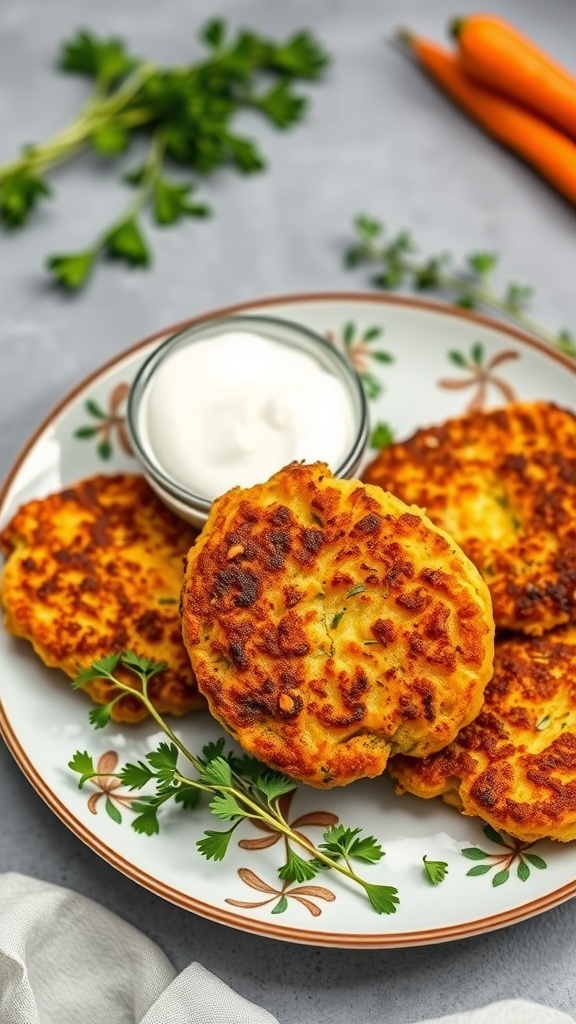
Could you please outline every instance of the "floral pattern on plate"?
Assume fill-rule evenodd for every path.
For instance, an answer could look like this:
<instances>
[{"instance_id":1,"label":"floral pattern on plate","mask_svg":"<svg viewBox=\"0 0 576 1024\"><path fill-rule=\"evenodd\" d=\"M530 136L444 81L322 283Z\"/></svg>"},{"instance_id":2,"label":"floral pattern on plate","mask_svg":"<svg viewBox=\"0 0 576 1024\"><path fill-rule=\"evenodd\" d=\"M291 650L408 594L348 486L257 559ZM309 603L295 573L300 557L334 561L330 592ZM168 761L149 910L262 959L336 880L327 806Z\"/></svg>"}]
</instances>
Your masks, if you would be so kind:
<instances>
[{"instance_id":1,"label":"floral pattern on plate","mask_svg":"<svg viewBox=\"0 0 576 1024\"><path fill-rule=\"evenodd\" d=\"M311 944L365 948L416 945L476 934L526 918L576 895L576 861L572 844L538 843L537 850L486 829L482 821L464 817L441 802L396 795L387 776L321 794L300 785L289 808L291 824L314 835L330 819L361 827L384 845L383 880L397 886L401 899L395 915L381 918L341 877L323 872L320 882L285 885L277 878L284 840L248 825L221 865L203 860L194 845L213 820L204 806L191 813L168 810L160 836L138 836L130 826L133 797L106 777L113 763L139 760L154 741L149 723L132 727L110 726L98 742L87 720L88 702L56 671L43 667L25 643L0 634L0 723L6 742L30 781L58 816L98 854L141 885L187 909L224 924L266 936ZM260 312L295 320L332 339L360 370L369 395L373 432L379 427L382 444L466 411L514 400L548 399L575 409L576 362L505 326L451 308L375 295L294 296L220 312ZM127 388L147 355L168 335L165 330L85 381L50 417L15 464L0 499L0 519L5 523L21 502L103 470L136 472L137 466L126 442L124 419ZM74 749L82 745L96 751L96 763L102 775L87 800L66 764ZM189 749L196 750L222 732L206 712L197 712L176 724ZM422 864L449 865L439 884L430 884Z\"/></svg>"}]
</instances>

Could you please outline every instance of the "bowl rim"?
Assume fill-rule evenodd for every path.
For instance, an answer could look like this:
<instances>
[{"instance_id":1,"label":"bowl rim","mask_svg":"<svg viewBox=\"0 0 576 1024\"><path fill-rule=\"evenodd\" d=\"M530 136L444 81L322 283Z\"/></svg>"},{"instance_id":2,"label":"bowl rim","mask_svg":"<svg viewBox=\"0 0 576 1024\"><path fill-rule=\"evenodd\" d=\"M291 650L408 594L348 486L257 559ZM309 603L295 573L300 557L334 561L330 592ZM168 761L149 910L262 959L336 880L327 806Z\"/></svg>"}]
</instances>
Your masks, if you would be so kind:
<instances>
[{"instance_id":1,"label":"bowl rim","mask_svg":"<svg viewBox=\"0 0 576 1024\"><path fill-rule=\"evenodd\" d=\"M224 330L238 328L263 328L259 333L266 339L266 326L291 331L295 337L301 336L311 343L309 348L302 346L301 350L314 357L312 349L316 347L336 369L352 395L352 403L357 422L354 438L343 460L333 471L336 478L344 477L357 466L368 442L369 430L369 416L368 403L359 375L344 354L321 334L294 320L255 313L240 313L208 318L170 334L148 355L138 370L131 384L126 404L126 426L134 452L144 471L163 491L206 518L214 501L189 489L163 469L158 461L152 459L143 440L139 420L139 413L144 395L156 369L171 352L207 338L216 326ZM299 348L290 341L280 341L290 347Z\"/></svg>"}]
</instances>

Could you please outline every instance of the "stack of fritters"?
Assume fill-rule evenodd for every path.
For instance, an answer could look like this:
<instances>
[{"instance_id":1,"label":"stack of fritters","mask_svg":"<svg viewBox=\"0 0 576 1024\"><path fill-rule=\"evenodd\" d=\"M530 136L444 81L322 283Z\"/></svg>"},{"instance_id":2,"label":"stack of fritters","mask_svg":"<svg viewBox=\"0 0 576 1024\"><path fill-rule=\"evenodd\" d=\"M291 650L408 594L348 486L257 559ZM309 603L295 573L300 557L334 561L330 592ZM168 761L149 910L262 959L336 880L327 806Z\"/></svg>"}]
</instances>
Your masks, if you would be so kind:
<instances>
[{"instance_id":1,"label":"stack of fritters","mask_svg":"<svg viewBox=\"0 0 576 1024\"><path fill-rule=\"evenodd\" d=\"M19 510L0 535L0 546L6 557L0 594L6 628L14 635L28 639L45 664L60 668L70 677L105 655L131 649L139 655L167 662L167 669L150 679L149 696L159 711L179 715L203 705L181 637L179 605L184 557L197 534L164 506L139 475L99 475L43 499L30 501ZM147 713L140 699L127 695L115 703L112 714L117 721L137 722ZM83 686L96 703L105 704L115 695L112 683L96 678ZM135 676L120 670L122 681L136 686Z\"/></svg>"},{"instance_id":2,"label":"stack of fritters","mask_svg":"<svg viewBox=\"0 0 576 1024\"><path fill-rule=\"evenodd\" d=\"M365 479L423 507L434 522L448 530L481 571L490 589L497 629L495 669L481 714L445 750L421 760L399 757L389 766L400 790L426 797L439 795L468 814L478 814L495 827L526 841L548 836L563 840L576 838L576 714L572 713L576 692L576 416L547 402L515 403L490 413L477 412L419 432L406 442L383 450L365 472Z\"/></svg>"},{"instance_id":3,"label":"stack of fritters","mask_svg":"<svg viewBox=\"0 0 576 1024\"><path fill-rule=\"evenodd\" d=\"M245 749L270 766L310 784L326 788L381 774L391 753L406 752L421 756L444 747L479 710L493 661L493 622L488 591L479 573L445 532L433 526L420 509L411 508L392 495L358 482L335 479L324 464L291 464L263 484L247 489L234 488L214 503L207 524L188 557L182 596L183 634L198 683L212 713Z\"/></svg>"}]
</instances>

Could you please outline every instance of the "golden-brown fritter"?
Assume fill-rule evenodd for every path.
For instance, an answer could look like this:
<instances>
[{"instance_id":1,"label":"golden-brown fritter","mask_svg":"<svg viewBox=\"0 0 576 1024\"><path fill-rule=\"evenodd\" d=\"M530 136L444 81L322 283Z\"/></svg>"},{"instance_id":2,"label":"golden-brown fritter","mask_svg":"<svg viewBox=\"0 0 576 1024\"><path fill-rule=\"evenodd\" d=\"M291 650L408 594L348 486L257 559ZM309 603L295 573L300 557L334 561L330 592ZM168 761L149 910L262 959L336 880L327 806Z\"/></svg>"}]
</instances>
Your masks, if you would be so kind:
<instances>
[{"instance_id":1,"label":"golden-brown fritter","mask_svg":"<svg viewBox=\"0 0 576 1024\"><path fill-rule=\"evenodd\" d=\"M547 837L563 841L576 840L576 626L569 625L537 637L512 636L496 642L494 677L486 688L485 701L480 713L447 748L424 759L400 756L389 762L389 772L398 782L397 792L409 792L424 798L440 796L465 814L479 816L495 828L527 842Z\"/></svg>"},{"instance_id":2,"label":"golden-brown fritter","mask_svg":"<svg viewBox=\"0 0 576 1024\"><path fill-rule=\"evenodd\" d=\"M479 573L445 533L432 525L419 509L409 508L393 496L359 482L335 479L325 465L292 463L265 483L248 489L234 488L214 503L206 526L188 557L182 597L183 635L199 685L212 713L246 750L271 767L315 786L329 787L380 774L391 752L405 751L420 756L444 746L477 712L492 669L493 625L488 591Z\"/></svg>"},{"instance_id":3,"label":"golden-brown fritter","mask_svg":"<svg viewBox=\"0 0 576 1024\"><path fill-rule=\"evenodd\" d=\"M434 522L450 533L482 573L490 589L496 626L535 635L576 618L576 415L548 402L514 403L492 412L476 412L417 432L408 441L385 448L367 468L362 478L422 507Z\"/></svg>"},{"instance_id":4,"label":"golden-brown fritter","mask_svg":"<svg viewBox=\"0 0 576 1024\"><path fill-rule=\"evenodd\" d=\"M203 705L181 637L179 603L184 558L197 533L166 509L140 475L98 475L43 499L29 501L16 514L0 535L0 546L7 557L0 594L6 628L14 635L28 639L46 665L61 668L70 678L102 656L127 649L168 664L167 670L150 679L149 694L158 711L179 715ZM127 695L114 705L112 716L116 721L137 722L147 715L140 699ZM96 703L105 704L114 696L112 685L103 678L86 683L84 688ZM135 686L136 678L126 671L122 680Z\"/></svg>"}]
</instances>

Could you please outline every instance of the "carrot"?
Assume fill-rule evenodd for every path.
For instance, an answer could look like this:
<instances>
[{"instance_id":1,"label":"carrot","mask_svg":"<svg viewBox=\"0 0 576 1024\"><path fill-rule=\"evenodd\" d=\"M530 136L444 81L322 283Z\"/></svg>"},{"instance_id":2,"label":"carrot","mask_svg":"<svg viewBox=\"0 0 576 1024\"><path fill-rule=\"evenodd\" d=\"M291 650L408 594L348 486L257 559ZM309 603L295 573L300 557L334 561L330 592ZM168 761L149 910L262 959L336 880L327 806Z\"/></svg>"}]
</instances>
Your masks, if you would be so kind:
<instances>
[{"instance_id":1,"label":"carrot","mask_svg":"<svg viewBox=\"0 0 576 1024\"><path fill-rule=\"evenodd\" d=\"M458 57L431 42L408 33L401 33L401 40L409 47L423 67L454 101L475 118L486 131L529 163L573 203L576 204L576 144L565 135L533 114L517 106L508 100L484 88L468 77L462 69Z\"/></svg>"},{"instance_id":2,"label":"carrot","mask_svg":"<svg viewBox=\"0 0 576 1024\"><path fill-rule=\"evenodd\" d=\"M503 19L487 14L478 14L454 20L450 28L457 40L462 66L466 73L485 85L498 91L537 113L576 138L576 78Z\"/></svg>"}]
</instances>

